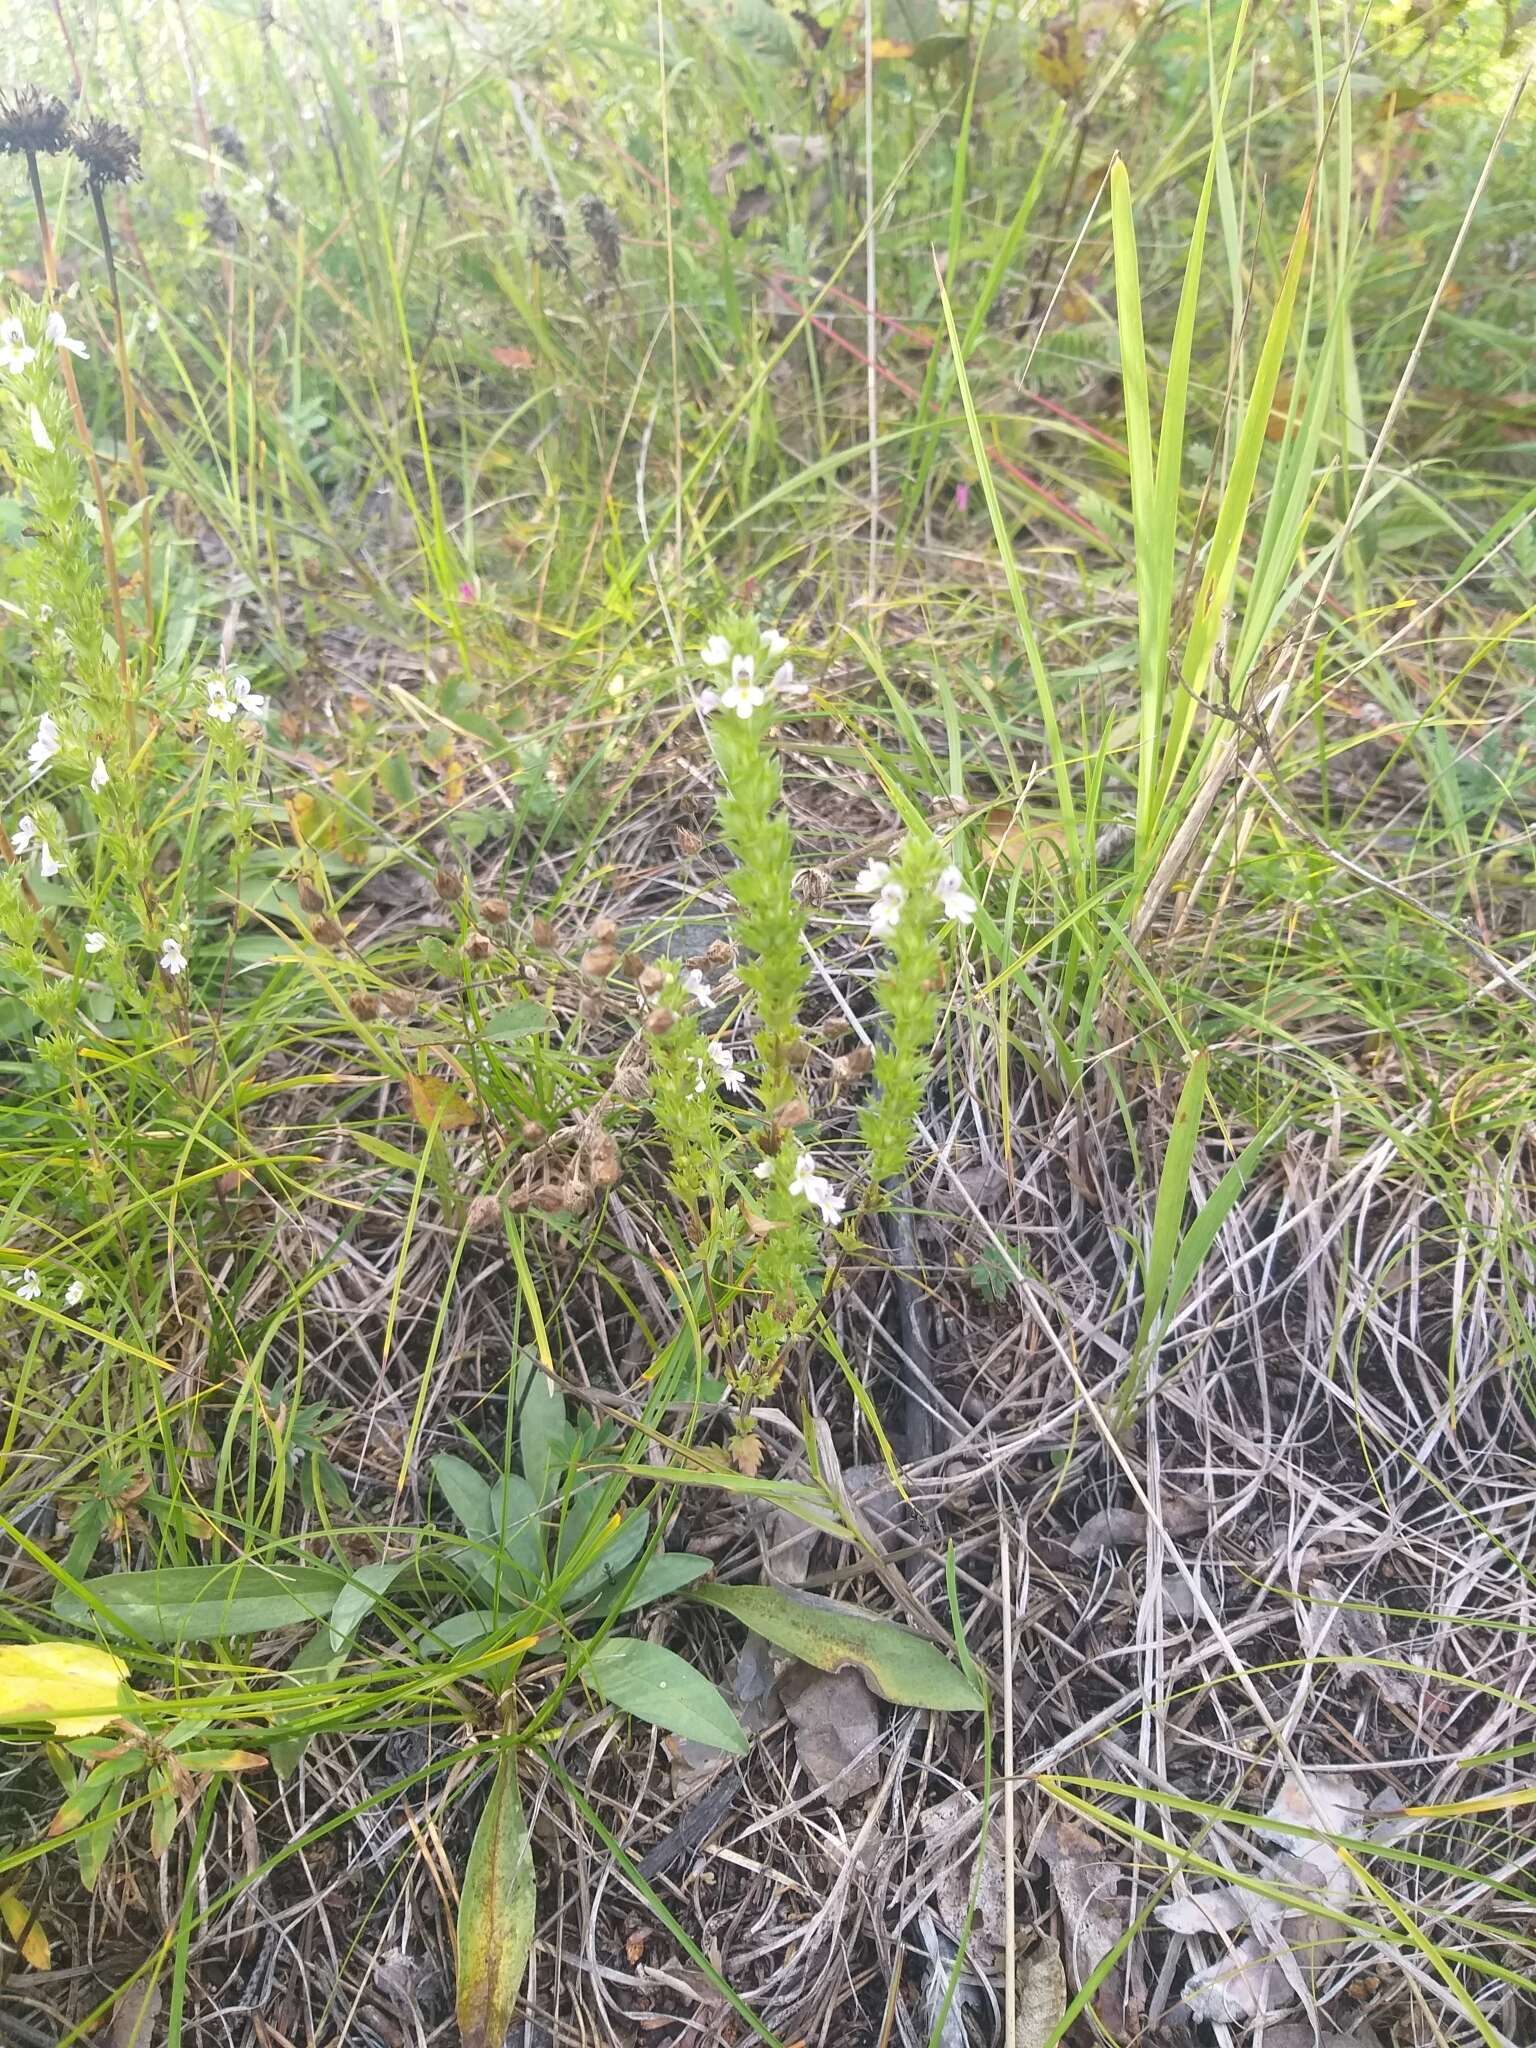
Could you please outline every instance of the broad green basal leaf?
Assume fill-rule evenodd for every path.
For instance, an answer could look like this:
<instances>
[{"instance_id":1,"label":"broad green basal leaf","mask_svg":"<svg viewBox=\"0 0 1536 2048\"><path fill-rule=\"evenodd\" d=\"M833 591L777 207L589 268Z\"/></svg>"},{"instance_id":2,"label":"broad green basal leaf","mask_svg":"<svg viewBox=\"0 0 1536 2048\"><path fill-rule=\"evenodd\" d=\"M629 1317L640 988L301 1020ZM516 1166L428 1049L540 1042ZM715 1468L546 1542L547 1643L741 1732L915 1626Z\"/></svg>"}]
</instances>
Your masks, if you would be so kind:
<instances>
[{"instance_id":1,"label":"broad green basal leaf","mask_svg":"<svg viewBox=\"0 0 1536 2048\"><path fill-rule=\"evenodd\" d=\"M620 1636L608 1636L583 1667L583 1676L601 1697L624 1712L673 1733L737 1754L745 1754L749 1740L716 1687L684 1660L661 1646Z\"/></svg>"}]
</instances>

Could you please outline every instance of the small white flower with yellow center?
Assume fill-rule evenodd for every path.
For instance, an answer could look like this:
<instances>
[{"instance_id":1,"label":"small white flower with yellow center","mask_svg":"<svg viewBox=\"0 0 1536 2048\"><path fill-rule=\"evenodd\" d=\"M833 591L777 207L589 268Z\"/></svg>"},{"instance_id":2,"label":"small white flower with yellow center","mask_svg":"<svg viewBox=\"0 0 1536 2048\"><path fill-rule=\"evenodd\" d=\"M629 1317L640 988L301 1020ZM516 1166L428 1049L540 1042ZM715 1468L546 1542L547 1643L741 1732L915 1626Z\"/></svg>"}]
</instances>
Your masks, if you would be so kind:
<instances>
[{"instance_id":1,"label":"small white flower with yellow center","mask_svg":"<svg viewBox=\"0 0 1536 2048\"><path fill-rule=\"evenodd\" d=\"M854 887L860 894L877 895L890 876L890 863L879 860L869 860L856 877Z\"/></svg>"},{"instance_id":2,"label":"small white flower with yellow center","mask_svg":"<svg viewBox=\"0 0 1536 2048\"><path fill-rule=\"evenodd\" d=\"M16 831L12 836L12 849L16 858L23 859L31 852L38 836L36 822L32 814L23 814L20 819Z\"/></svg>"},{"instance_id":3,"label":"small white flower with yellow center","mask_svg":"<svg viewBox=\"0 0 1536 2048\"><path fill-rule=\"evenodd\" d=\"M93 792L98 793L107 787L111 779L103 757L99 753L95 759L90 778L90 786Z\"/></svg>"},{"instance_id":4,"label":"small white flower with yellow center","mask_svg":"<svg viewBox=\"0 0 1536 2048\"><path fill-rule=\"evenodd\" d=\"M787 650L789 643L785 636L775 628L769 628L761 634L761 641L764 650L769 657L777 657Z\"/></svg>"},{"instance_id":5,"label":"small white flower with yellow center","mask_svg":"<svg viewBox=\"0 0 1536 2048\"><path fill-rule=\"evenodd\" d=\"M841 1220L846 1204L846 1198L836 1191L832 1182L817 1171L811 1155L802 1152L798 1157L788 1191L791 1197L804 1199L819 1212L827 1225L832 1226Z\"/></svg>"},{"instance_id":6,"label":"small white flower with yellow center","mask_svg":"<svg viewBox=\"0 0 1536 2048\"><path fill-rule=\"evenodd\" d=\"M61 750L62 743L57 723L50 714L44 713L39 720L36 738L29 747L27 757L33 776L38 775Z\"/></svg>"},{"instance_id":7,"label":"small white flower with yellow center","mask_svg":"<svg viewBox=\"0 0 1536 2048\"><path fill-rule=\"evenodd\" d=\"M71 1282L64 1295L63 1302L66 1308L78 1307L84 1298L85 1292L84 1284L80 1279L76 1279Z\"/></svg>"},{"instance_id":8,"label":"small white flower with yellow center","mask_svg":"<svg viewBox=\"0 0 1536 2048\"><path fill-rule=\"evenodd\" d=\"M77 338L70 336L62 313L56 310L49 313L44 328L45 339L56 347L67 350L82 360L88 359L89 351L86 345Z\"/></svg>"},{"instance_id":9,"label":"small white flower with yellow center","mask_svg":"<svg viewBox=\"0 0 1536 2048\"><path fill-rule=\"evenodd\" d=\"M976 900L965 887L963 877L957 866L949 865L941 873L935 886L945 915L956 922L967 925L973 920L977 907Z\"/></svg>"},{"instance_id":10,"label":"small white flower with yellow center","mask_svg":"<svg viewBox=\"0 0 1536 2048\"><path fill-rule=\"evenodd\" d=\"M18 374L27 369L36 358L36 350L27 344L21 321L13 317L0 322L0 369L11 374Z\"/></svg>"},{"instance_id":11,"label":"small white flower with yellow center","mask_svg":"<svg viewBox=\"0 0 1536 2048\"><path fill-rule=\"evenodd\" d=\"M738 1066L730 1049L717 1041L711 1041L707 1047L707 1052L718 1073L721 1087L727 1092L745 1094L747 1087L746 1079Z\"/></svg>"},{"instance_id":12,"label":"small white flower with yellow center","mask_svg":"<svg viewBox=\"0 0 1536 2048\"><path fill-rule=\"evenodd\" d=\"M754 681L756 668L755 657L749 654L738 654L733 657L731 663L732 683L750 683Z\"/></svg>"},{"instance_id":13,"label":"small white flower with yellow center","mask_svg":"<svg viewBox=\"0 0 1536 2048\"><path fill-rule=\"evenodd\" d=\"M717 633L710 636L701 650L701 660L705 666L713 668L725 667L731 658L731 650L729 642L724 635Z\"/></svg>"},{"instance_id":14,"label":"small white flower with yellow center","mask_svg":"<svg viewBox=\"0 0 1536 2048\"><path fill-rule=\"evenodd\" d=\"M43 879L50 880L56 877L61 871L62 864L55 856L46 840L40 838L37 843L37 856L39 873Z\"/></svg>"},{"instance_id":15,"label":"small white flower with yellow center","mask_svg":"<svg viewBox=\"0 0 1536 2048\"><path fill-rule=\"evenodd\" d=\"M32 1302L38 1300L42 1293L42 1284L35 1268L25 1267L14 1289L17 1298L24 1302Z\"/></svg>"},{"instance_id":16,"label":"small white flower with yellow center","mask_svg":"<svg viewBox=\"0 0 1536 2048\"><path fill-rule=\"evenodd\" d=\"M904 886L895 882L887 882L881 887L869 914L869 928L871 937L880 940L889 940L898 928L905 895Z\"/></svg>"},{"instance_id":17,"label":"small white flower with yellow center","mask_svg":"<svg viewBox=\"0 0 1536 2048\"><path fill-rule=\"evenodd\" d=\"M180 943L176 937L168 935L163 940L159 957L159 966L166 975L173 979L180 976L186 970L187 962L186 956Z\"/></svg>"},{"instance_id":18,"label":"small white flower with yellow center","mask_svg":"<svg viewBox=\"0 0 1536 2048\"><path fill-rule=\"evenodd\" d=\"M106 935L99 930L93 929L85 933L83 942L85 954L92 956L98 955L106 949L108 942Z\"/></svg>"},{"instance_id":19,"label":"small white flower with yellow center","mask_svg":"<svg viewBox=\"0 0 1536 2048\"><path fill-rule=\"evenodd\" d=\"M40 451L47 453L55 452L55 444L37 405L34 403L29 405L29 425L31 437L34 444Z\"/></svg>"},{"instance_id":20,"label":"small white flower with yellow center","mask_svg":"<svg viewBox=\"0 0 1536 2048\"><path fill-rule=\"evenodd\" d=\"M764 689L753 681L749 673L744 677L737 677L719 694L718 705L720 709L734 712L741 719L747 719L768 700Z\"/></svg>"},{"instance_id":21,"label":"small white flower with yellow center","mask_svg":"<svg viewBox=\"0 0 1536 2048\"><path fill-rule=\"evenodd\" d=\"M682 991L686 996L703 1006L710 1006L713 1002L713 996L709 983L700 969L688 969L681 975L679 984Z\"/></svg>"}]
</instances>

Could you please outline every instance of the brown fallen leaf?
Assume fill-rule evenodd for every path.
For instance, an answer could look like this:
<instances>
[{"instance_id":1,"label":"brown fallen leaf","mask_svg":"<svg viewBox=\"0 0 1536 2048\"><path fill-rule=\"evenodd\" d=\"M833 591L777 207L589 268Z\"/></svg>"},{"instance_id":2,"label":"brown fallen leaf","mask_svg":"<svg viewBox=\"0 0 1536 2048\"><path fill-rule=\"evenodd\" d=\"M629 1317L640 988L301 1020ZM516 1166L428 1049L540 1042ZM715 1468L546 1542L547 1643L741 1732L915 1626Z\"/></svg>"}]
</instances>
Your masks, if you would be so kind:
<instances>
[{"instance_id":1,"label":"brown fallen leaf","mask_svg":"<svg viewBox=\"0 0 1536 2048\"><path fill-rule=\"evenodd\" d=\"M1129 1919L1119 1894L1120 1868L1105 1857L1098 1842L1078 1823L1062 1819L1048 1825L1040 1839L1039 1852L1049 1868L1060 1908L1061 1926L1065 1939L1069 1982L1079 1991L1103 1962L1124 1941ZM1117 1962L1104 1978L1092 2001L1101 2024L1112 2037L1123 2038L1126 2030L1126 1988L1123 1962Z\"/></svg>"},{"instance_id":2,"label":"brown fallen leaf","mask_svg":"<svg viewBox=\"0 0 1536 2048\"><path fill-rule=\"evenodd\" d=\"M430 1128L435 1122L440 1129L460 1129L478 1122L478 1114L471 1104L445 1080L437 1076L410 1074L405 1079L412 1115L423 1127Z\"/></svg>"},{"instance_id":3,"label":"brown fallen leaf","mask_svg":"<svg viewBox=\"0 0 1536 2048\"><path fill-rule=\"evenodd\" d=\"M874 1697L856 1669L827 1673L803 1665L781 1678L778 1691L795 1733L798 1759L815 1785L835 1804L872 1791L879 1782L878 1715Z\"/></svg>"},{"instance_id":4,"label":"brown fallen leaf","mask_svg":"<svg viewBox=\"0 0 1536 2048\"><path fill-rule=\"evenodd\" d=\"M520 370L531 368L534 361L532 352L526 348L515 346L501 346L492 348L490 352L494 360L504 368Z\"/></svg>"},{"instance_id":5,"label":"brown fallen leaf","mask_svg":"<svg viewBox=\"0 0 1536 2048\"><path fill-rule=\"evenodd\" d=\"M1019 1965L1016 2048L1056 2048L1068 2000L1068 1989L1059 1940L1047 1935Z\"/></svg>"},{"instance_id":6,"label":"brown fallen leaf","mask_svg":"<svg viewBox=\"0 0 1536 2048\"><path fill-rule=\"evenodd\" d=\"M756 185L745 189L738 196L731 210L728 224L732 238L739 238L751 222L770 213L774 204L773 195L767 185Z\"/></svg>"}]
</instances>

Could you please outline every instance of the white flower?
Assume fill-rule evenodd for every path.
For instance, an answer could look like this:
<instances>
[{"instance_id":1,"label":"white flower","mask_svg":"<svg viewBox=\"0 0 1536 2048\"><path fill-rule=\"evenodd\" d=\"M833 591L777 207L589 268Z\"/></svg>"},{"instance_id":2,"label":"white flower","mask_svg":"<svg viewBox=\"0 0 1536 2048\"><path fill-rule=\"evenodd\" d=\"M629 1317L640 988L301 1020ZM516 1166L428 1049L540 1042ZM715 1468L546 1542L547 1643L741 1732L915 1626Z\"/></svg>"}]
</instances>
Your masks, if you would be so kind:
<instances>
[{"instance_id":1,"label":"white flower","mask_svg":"<svg viewBox=\"0 0 1536 2048\"><path fill-rule=\"evenodd\" d=\"M879 860L871 860L865 865L856 878L854 887L859 893L877 895L888 879L890 874L890 863Z\"/></svg>"},{"instance_id":2,"label":"white flower","mask_svg":"<svg viewBox=\"0 0 1536 2048\"><path fill-rule=\"evenodd\" d=\"M714 668L725 666L731 660L731 651L729 642L724 635L716 633L706 641L701 652L701 659L706 666Z\"/></svg>"},{"instance_id":3,"label":"white flower","mask_svg":"<svg viewBox=\"0 0 1536 2048\"><path fill-rule=\"evenodd\" d=\"M45 713L40 716L36 738L28 750L28 761L34 776L40 773L61 750L61 741L58 727L51 715Z\"/></svg>"},{"instance_id":4,"label":"white flower","mask_svg":"<svg viewBox=\"0 0 1536 2048\"><path fill-rule=\"evenodd\" d=\"M830 1226L840 1221L846 1205L846 1198L835 1190L832 1182L816 1171L812 1156L802 1152L797 1159L795 1172L788 1189L791 1196L802 1198L819 1211L825 1223Z\"/></svg>"},{"instance_id":5,"label":"white flower","mask_svg":"<svg viewBox=\"0 0 1536 2048\"><path fill-rule=\"evenodd\" d=\"M945 915L960 924L969 924L974 917L977 907L976 899L965 889L963 875L956 866L950 865L943 870L938 879L936 887Z\"/></svg>"},{"instance_id":6,"label":"white flower","mask_svg":"<svg viewBox=\"0 0 1536 2048\"><path fill-rule=\"evenodd\" d=\"M20 321L14 317L0 323L0 368L14 375L24 370L35 360L36 351L26 343L25 333Z\"/></svg>"},{"instance_id":7,"label":"white flower","mask_svg":"<svg viewBox=\"0 0 1536 2048\"><path fill-rule=\"evenodd\" d=\"M617 700L623 696L626 686L626 679L621 672L612 677L607 686L607 691L611 698Z\"/></svg>"},{"instance_id":8,"label":"white flower","mask_svg":"<svg viewBox=\"0 0 1536 2048\"><path fill-rule=\"evenodd\" d=\"M777 656L785 652L789 643L783 634L773 627L761 634L762 647L771 658Z\"/></svg>"},{"instance_id":9,"label":"white flower","mask_svg":"<svg viewBox=\"0 0 1536 2048\"><path fill-rule=\"evenodd\" d=\"M721 709L734 711L739 718L746 719L767 701L766 692L757 684L749 680L734 680L719 696L719 705Z\"/></svg>"},{"instance_id":10,"label":"white flower","mask_svg":"<svg viewBox=\"0 0 1536 2048\"><path fill-rule=\"evenodd\" d=\"M796 681L792 663L786 660L775 671L771 679L774 690L781 696L797 698L806 696L808 692L808 685Z\"/></svg>"},{"instance_id":11,"label":"white flower","mask_svg":"<svg viewBox=\"0 0 1536 2048\"><path fill-rule=\"evenodd\" d=\"M93 791L99 792L109 784L110 778L103 756L97 755L90 777L90 786Z\"/></svg>"},{"instance_id":12,"label":"white flower","mask_svg":"<svg viewBox=\"0 0 1536 2048\"><path fill-rule=\"evenodd\" d=\"M700 708L704 715L712 715L721 708L721 698L719 693L712 689L707 689L701 693L699 701Z\"/></svg>"},{"instance_id":13,"label":"white flower","mask_svg":"<svg viewBox=\"0 0 1536 2048\"><path fill-rule=\"evenodd\" d=\"M64 1295L63 1300L64 1306L68 1308L76 1307L83 1301L85 1293L84 1283L79 1278L71 1282Z\"/></svg>"},{"instance_id":14,"label":"white flower","mask_svg":"<svg viewBox=\"0 0 1536 2048\"><path fill-rule=\"evenodd\" d=\"M87 346L80 340L69 335L63 315L56 310L48 314L44 331L46 340L57 347L68 350L81 359L87 359L89 354Z\"/></svg>"},{"instance_id":15,"label":"white flower","mask_svg":"<svg viewBox=\"0 0 1536 2048\"><path fill-rule=\"evenodd\" d=\"M36 1269L29 1267L23 1269L22 1275L14 1290L18 1300L29 1302L39 1299L42 1293L42 1286Z\"/></svg>"},{"instance_id":16,"label":"white flower","mask_svg":"<svg viewBox=\"0 0 1536 2048\"><path fill-rule=\"evenodd\" d=\"M897 930L905 894L904 888L899 883L889 882L882 887L869 913L869 926L871 937L887 941Z\"/></svg>"},{"instance_id":17,"label":"white flower","mask_svg":"<svg viewBox=\"0 0 1536 2048\"><path fill-rule=\"evenodd\" d=\"M774 1172L774 1162L770 1159L762 1159L753 1169L753 1178L762 1181L767 1181L772 1179Z\"/></svg>"},{"instance_id":18,"label":"white flower","mask_svg":"<svg viewBox=\"0 0 1536 2048\"><path fill-rule=\"evenodd\" d=\"M53 854L46 840L39 839L37 843L37 852L39 872L44 880L53 879L61 872L61 863Z\"/></svg>"},{"instance_id":19,"label":"white flower","mask_svg":"<svg viewBox=\"0 0 1536 2048\"><path fill-rule=\"evenodd\" d=\"M185 972L187 964L186 956L178 940L173 936L168 936L163 940L158 963L167 976L174 978Z\"/></svg>"},{"instance_id":20,"label":"white flower","mask_svg":"<svg viewBox=\"0 0 1536 2048\"><path fill-rule=\"evenodd\" d=\"M713 994L703 972L697 969L689 969L680 976L680 988L685 995L702 1005L707 1006L713 1004Z\"/></svg>"},{"instance_id":21,"label":"white flower","mask_svg":"<svg viewBox=\"0 0 1536 2048\"><path fill-rule=\"evenodd\" d=\"M23 814L12 838L12 848L16 857L23 858L30 852L37 837L37 829L35 820L32 814Z\"/></svg>"},{"instance_id":22,"label":"white flower","mask_svg":"<svg viewBox=\"0 0 1536 2048\"><path fill-rule=\"evenodd\" d=\"M719 1073L721 1087L727 1092L746 1093L746 1078L738 1067L733 1054L728 1047L716 1041L711 1041L706 1048L708 1055Z\"/></svg>"},{"instance_id":23,"label":"white flower","mask_svg":"<svg viewBox=\"0 0 1536 2048\"><path fill-rule=\"evenodd\" d=\"M84 950L87 955L98 955L105 949L108 943L106 935L99 930L92 929L87 931L84 936Z\"/></svg>"},{"instance_id":24,"label":"white flower","mask_svg":"<svg viewBox=\"0 0 1536 2048\"><path fill-rule=\"evenodd\" d=\"M739 654L732 657L731 670L733 684L752 683L755 677L755 658L749 654Z\"/></svg>"},{"instance_id":25,"label":"white flower","mask_svg":"<svg viewBox=\"0 0 1536 2048\"><path fill-rule=\"evenodd\" d=\"M29 405L29 421L31 437L35 446L41 451L50 453L55 451L55 445L36 403Z\"/></svg>"},{"instance_id":26,"label":"white flower","mask_svg":"<svg viewBox=\"0 0 1536 2048\"><path fill-rule=\"evenodd\" d=\"M248 678L241 673L226 675L221 674L211 675L205 680L208 697L207 717L217 722L229 724L242 715L260 720L266 716L267 700L263 694L252 691Z\"/></svg>"}]
</instances>

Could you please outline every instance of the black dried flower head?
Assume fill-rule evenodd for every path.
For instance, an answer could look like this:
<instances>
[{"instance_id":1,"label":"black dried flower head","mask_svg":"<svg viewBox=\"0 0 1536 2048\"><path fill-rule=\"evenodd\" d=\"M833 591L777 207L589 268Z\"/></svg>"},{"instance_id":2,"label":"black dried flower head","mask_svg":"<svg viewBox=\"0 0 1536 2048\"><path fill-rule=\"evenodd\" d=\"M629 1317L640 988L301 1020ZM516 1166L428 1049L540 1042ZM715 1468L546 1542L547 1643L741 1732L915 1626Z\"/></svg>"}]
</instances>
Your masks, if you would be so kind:
<instances>
[{"instance_id":1,"label":"black dried flower head","mask_svg":"<svg viewBox=\"0 0 1536 2048\"><path fill-rule=\"evenodd\" d=\"M226 248L232 248L239 243L241 232L239 220L223 193L215 188L208 188L200 195L205 228L210 240Z\"/></svg>"},{"instance_id":2,"label":"black dried flower head","mask_svg":"<svg viewBox=\"0 0 1536 2048\"><path fill-rule=\"evenodd\" d=\"M610 282L617 279L622 261L619 224L613 212L597 194L583 193L577 203L580 217L606 276Z\"/></svg>"},{"instance_id":3,"label":"black dried flower head","mask_svg":"<svg viewBox=\"0 0 1536 2048\"><path fill-rule=\"evenodd\" d=\"M137 136L120 124L106 119L93 118L71 130L69 146L86 171L88 183L96 191L113 184L127 184L135 181L141 176L140 145Z\"/></svg>"},{"instance_id":4,"label":"black dried flower head","mask_svg":"<svg viewBox=\"0 0 1536 2048\"><path fill-rule=\"evenodd\" d=\"M69 110L64 100L28 83L0 98L0 154L59 154L68 147Z\"/></svg>"},{"instance_id":5,"label":"black dried flower head","mask_svg":"<svg viewBox=\"0 0 1536 2048\"><path fill-rule=\"evenodd\" d=\"M229 123L217 123L210 129L210 138L216 148L225 159L242 169L249 169L249 160L245 146L237 130Z\"/></svg>"},{"instance_id":6,"label":"black dried flower head","mask_svg":"<svg viewBox=\"0 0 1536 2048\"><path fill-rule=\"evenodd\" d=\"M570 265L565 218L555 193L526 189L519 196L531 224L530 255L534 260L551 264L563 274L569 274Z\"/></svg>"}]
</instances>

